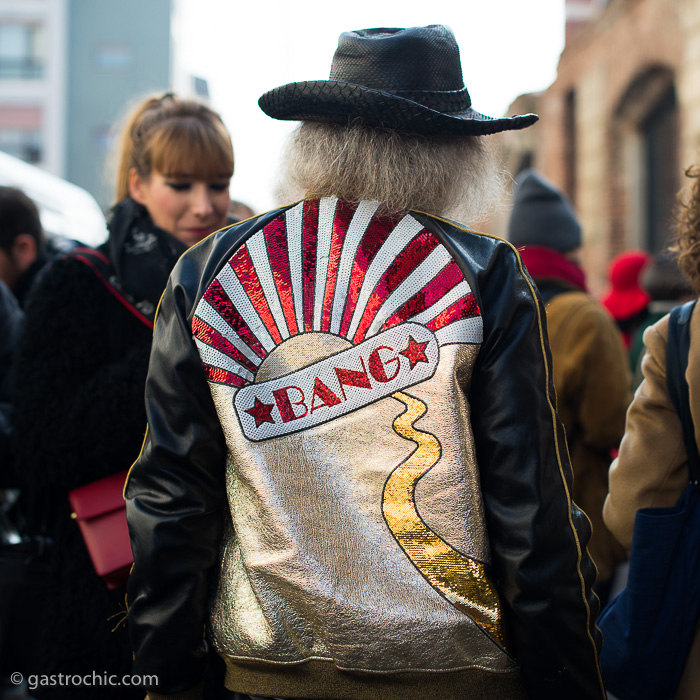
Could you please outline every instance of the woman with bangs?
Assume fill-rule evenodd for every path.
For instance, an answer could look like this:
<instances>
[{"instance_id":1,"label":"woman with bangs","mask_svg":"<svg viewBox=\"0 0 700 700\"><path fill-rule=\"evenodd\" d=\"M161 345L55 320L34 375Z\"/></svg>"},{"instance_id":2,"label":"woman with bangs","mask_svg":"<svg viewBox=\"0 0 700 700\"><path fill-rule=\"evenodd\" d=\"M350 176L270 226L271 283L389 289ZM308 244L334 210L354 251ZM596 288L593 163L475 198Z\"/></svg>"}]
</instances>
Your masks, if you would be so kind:
<instances>
[{"instance_id":1,"label":"woman with bangs","mask_svg":"<svg viewBox=\"0 0 700 700\"><path fill-rule=\"evenodd\" d=\"M146 424L143 396L156 309L169 275L178 258L188 248L229 223L229 182L233 172L233 153L230 137L220 117L205 105L169 94L146 99L129 116L121 133L115 203L108 220L109 238L96 252L77 250L53 264L27 304L25 327L13 373L16 414L15 440L28 532L53 539L50 582L23 604L24 633L30 638L30 656L21 670L23 674L120 677L129 674L132 655L124 623L124 588L110 591L94 571L77 524L71 518L68 491L128 468L139 454ZM143 698L143 691L97 683L39 688L31 692L37 699Z\"/></svg>"}]
</instances>

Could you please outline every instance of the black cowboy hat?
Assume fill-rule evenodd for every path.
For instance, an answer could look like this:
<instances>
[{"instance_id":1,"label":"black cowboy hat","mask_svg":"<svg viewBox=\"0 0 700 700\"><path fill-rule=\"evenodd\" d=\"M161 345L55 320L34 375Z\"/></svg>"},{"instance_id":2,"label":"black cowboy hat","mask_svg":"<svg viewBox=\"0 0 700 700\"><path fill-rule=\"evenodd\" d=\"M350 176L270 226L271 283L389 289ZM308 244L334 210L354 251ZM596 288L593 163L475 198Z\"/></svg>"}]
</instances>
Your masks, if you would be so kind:
<instances>
[{"instance_id":1,"label":"black cowboy hat","mask_svg":"<svg viewBox=\"0 0 700 700\"><path fill-rule=\"evenodd\" d=\"M341 33L332 64L329 80L307 81L287 84L265 93L259 100L259 106L268 116L283 120L314 121L343 124L358 122L370 126L378 126L424 134L453 133L483 135L527 127L537 121L538 115L531 114L502 118L489 117L472 109L471 100L463 80L458 46L451 30L440 24L425 27L401 28L374 28Z\"/></svg>"}]
</instances>

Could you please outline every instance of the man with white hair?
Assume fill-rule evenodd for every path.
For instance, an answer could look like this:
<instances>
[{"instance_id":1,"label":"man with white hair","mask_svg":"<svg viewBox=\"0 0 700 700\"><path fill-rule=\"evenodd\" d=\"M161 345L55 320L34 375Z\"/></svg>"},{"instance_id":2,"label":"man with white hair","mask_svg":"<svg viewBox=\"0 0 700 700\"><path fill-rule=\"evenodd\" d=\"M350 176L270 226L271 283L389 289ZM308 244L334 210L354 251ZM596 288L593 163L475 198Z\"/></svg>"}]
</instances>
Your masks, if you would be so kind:
<instances>
[{"instance_id":1,"label":"man with white hair","mask_svg":"<svg viewBox=\"0 0 700 700\"><path fill-rule=\"evenodd\" d=\"M598 664L597 601L590 590L596 574L586 551L590 524L570 500L571 474L563 428L557 418L543 308L513 246L458 223L482 208L499 179L482 136L533 124L535 114L495 119L474 111L463 83L458 46L448 28L434 25L404 29L371 29L342 33L328 80L288 84L262 95L259 106L271 117L303 122L291 139L280 193L297 201L219 232L185 254L171 276L156 323L147 391L148 435L125 488L135 563L127 594L136 673L157 675L148 697L200 698L208 648L213 647L226 663L226 687L237 697L368 699L604 698Z\"/></svg>"}]
</instances>

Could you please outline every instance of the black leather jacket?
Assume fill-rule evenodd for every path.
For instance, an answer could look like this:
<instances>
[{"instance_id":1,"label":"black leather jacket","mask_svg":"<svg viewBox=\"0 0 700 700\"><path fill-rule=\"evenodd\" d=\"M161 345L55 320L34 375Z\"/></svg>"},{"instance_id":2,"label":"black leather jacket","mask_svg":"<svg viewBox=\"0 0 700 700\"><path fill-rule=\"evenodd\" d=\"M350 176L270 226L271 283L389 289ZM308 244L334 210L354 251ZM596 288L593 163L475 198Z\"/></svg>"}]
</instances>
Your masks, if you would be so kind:
<instances>
[{"instance_id":1,"label":"black leather jacket","mask_svg":"<svg viewBox=\"0 0 700 700\"><path fill-rule=\"evenodd\" d=\"M538 296L513 246L497 238L472 232L443 219L412 211L411 218L450 255L474 296L484 330L480 344L474 345L471 378L462 382L458 363L449 382L464 387L467 422L471 425L480 489L481 515L489 552L485 568L500 597L507 637L498 664L515 658L529 695L539 699L605 698L598 666L600 634L595 625L598 603L591 590L596 571L586 549L591 530L586 516L571 502L571 473L564 432L556 413L544 311ZM266 250L273 260L276 225L291 210L287 206L214 234L184 255L174 269L158 312L146 394L149 429L142 453L130 472L125 494L135 563L128 589L130 631L135 652L135 673L159 675L159 693L179 693L201 680L206 656L205 628L212 588L222 556L219 545L233 543L225 482L228 477L229 501L236 488L237 469L250 469L240 449L258 448L222 419L222 412L231 411L229 394L217 393L218 374L207 373L193 336L193 322L209 289L244 244L252 250L255 235L270 224ZM450 424L455 408L445 405L443 418L444 452L450 435L464 435L463 426ZM371 645L371 640L357 637L356 646ZM461 689L453 683L452 697L461 697ZM233 531L238 527L237 510L233 516ZM241 520L239 537L244 538L245 525ZM248 571L255 590L256 573ZM282 667L271 657L273 671ZM282 602L268 612L277 615ZM440 358L450 354L441 346Z\"/></svg>"}]
</instances>

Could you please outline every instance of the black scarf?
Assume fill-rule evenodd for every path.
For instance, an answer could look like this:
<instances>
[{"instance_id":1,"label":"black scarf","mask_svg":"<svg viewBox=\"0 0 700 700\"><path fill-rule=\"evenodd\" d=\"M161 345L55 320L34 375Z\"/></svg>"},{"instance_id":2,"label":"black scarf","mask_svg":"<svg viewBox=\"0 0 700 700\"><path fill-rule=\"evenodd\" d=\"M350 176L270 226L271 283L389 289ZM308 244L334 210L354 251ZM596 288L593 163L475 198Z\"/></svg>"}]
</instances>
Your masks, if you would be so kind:
<instances>
[{"instance_id":1,"label":"black scarf","mask_svg":"<svg viewBox=\"0 0 700 700\"><path fill-rule=\"evenodd\" d=\"M144 316L153 321L158 303L166 285L169 275L178 259L187 249L186 245L167 232L154 225L146 209L129 197L116 204L110 213L108 223L110 233L108 241L99 248L110 260L113 270L110 283L122 293Z\"/></svg>"}]
</instances>

